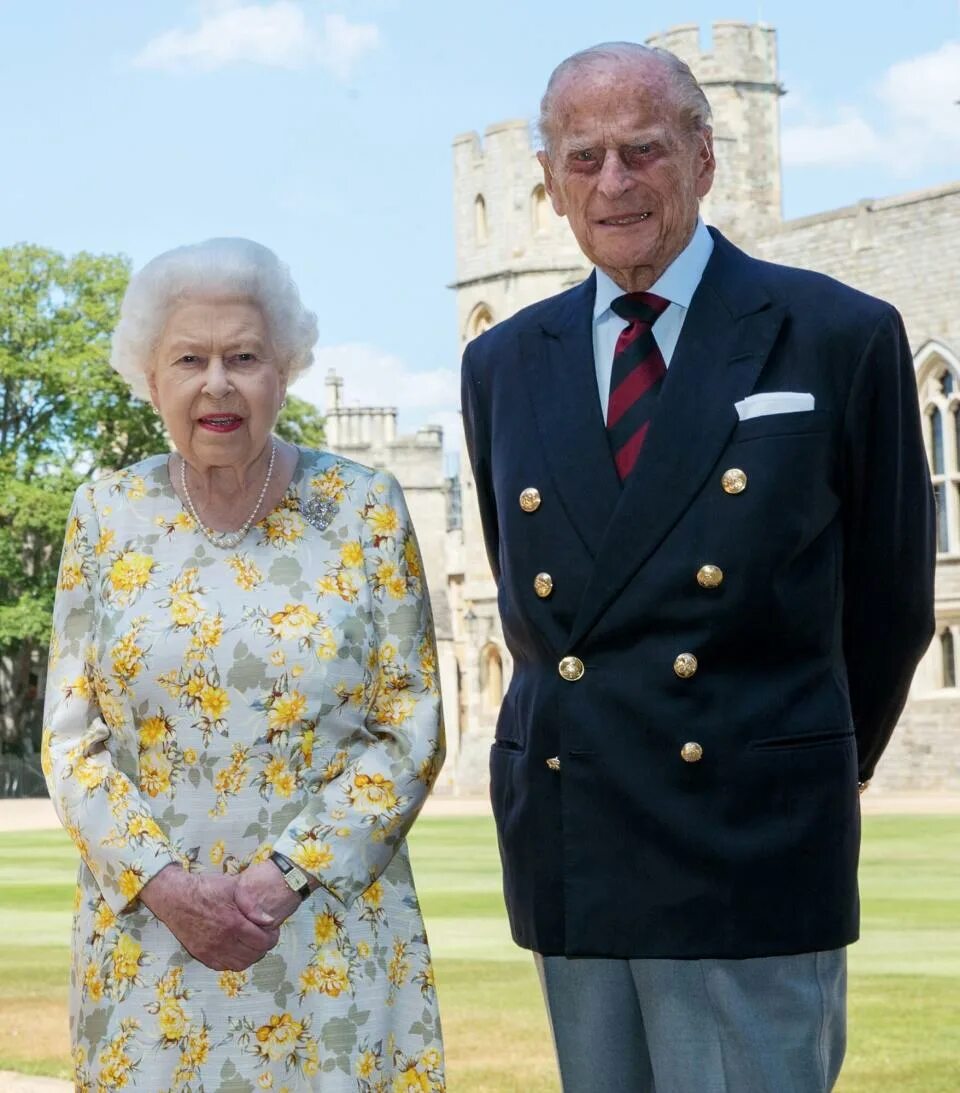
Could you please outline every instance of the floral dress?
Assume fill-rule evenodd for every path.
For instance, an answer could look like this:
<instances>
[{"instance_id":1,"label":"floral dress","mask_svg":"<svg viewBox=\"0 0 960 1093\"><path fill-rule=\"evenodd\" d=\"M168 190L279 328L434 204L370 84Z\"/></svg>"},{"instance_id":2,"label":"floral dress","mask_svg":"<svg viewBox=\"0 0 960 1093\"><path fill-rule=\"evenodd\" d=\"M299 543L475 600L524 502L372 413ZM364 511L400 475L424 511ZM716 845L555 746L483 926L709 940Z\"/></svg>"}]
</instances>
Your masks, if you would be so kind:
<instances>
[{"instance_id":1,"label":"floral dress","mask_svg":"<svg viewBox=\"0 0 960 1093\"><path fill-rule=\"evenodd\" d=\"M315 1090L349 1093L429 1093L445 1089L440 1025L430 957L404 838L439 770L443 744L435 642L420 556L399 485L391 476L325 453L301 451L297 470L283 501L232 551L210 546L171 488L166 456L153 457L77 490L59 573L46 701L43 762L51 797L82 858L75 907L70 1008L76 1090L196 1093ZM201 871L239 872L277 849L322 884L283 925L277 947L245 972L213 971L191 957L136 897L145 883L170 862Z\"/></svg>"}]
</instances>

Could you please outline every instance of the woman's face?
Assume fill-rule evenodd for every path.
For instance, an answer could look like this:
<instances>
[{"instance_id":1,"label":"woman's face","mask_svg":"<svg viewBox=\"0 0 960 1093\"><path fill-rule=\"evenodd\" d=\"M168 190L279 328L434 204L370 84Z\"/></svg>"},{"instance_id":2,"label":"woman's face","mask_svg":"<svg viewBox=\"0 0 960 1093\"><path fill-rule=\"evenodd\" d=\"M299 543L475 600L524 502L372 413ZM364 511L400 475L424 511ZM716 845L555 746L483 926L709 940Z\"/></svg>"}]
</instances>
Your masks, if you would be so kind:
<instances>
[{"instance_id":1,"label":"woman's face","mask_svg":"<svg viewBox=\"0 0 960 1093\"><path fill-rule=\"evenodd\" d=\"M276 363L266 323L259 306L250 300L198 298L180 303L171 311L161 337L149 382L151 397L179 453L197 469L226 466L242 468L252 462L265 446L285 395L286 381Z\"/></svg>"}]
</instances>

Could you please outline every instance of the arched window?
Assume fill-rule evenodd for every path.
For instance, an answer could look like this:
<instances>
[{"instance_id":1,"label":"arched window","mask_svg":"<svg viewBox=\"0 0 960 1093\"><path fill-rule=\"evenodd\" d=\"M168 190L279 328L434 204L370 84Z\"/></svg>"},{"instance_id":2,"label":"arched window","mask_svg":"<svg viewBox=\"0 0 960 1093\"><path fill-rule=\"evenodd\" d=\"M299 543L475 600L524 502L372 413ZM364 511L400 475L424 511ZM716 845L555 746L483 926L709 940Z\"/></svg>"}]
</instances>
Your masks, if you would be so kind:
<instances>
[{"instance_id":1,"label":"arched window","mask_svg":"<svg viewBox=\"0 0 960 1093\"><path fill-rule=\"evenodd\" d=\"M951 629L946 629L941 633L940 637L942 672L942 687L947 688L955 688L957 684L957 674L956 651L953 633Z\"/></svg>"},{"instance_id":2,"label":"arched window","mask_svg":"<svg viewBox=\"0 0 960 1093\"><path fill-rule=\"evenodd\" d=\"M484 708L490 712L495 712L499 709L503 696L503 667L501 654L497 646L491 643L485 647L481 654L481 683Z\"/></svg>"},{"instance_id":3,"label":"arched window","mask_svg":"<svg viewBox=\"0 0 960 1093\"><path fill-rule=\"evenodd\" d=\"M928 345L918 356L917 376L921 405L924 415L924 431L937 511L937 549L939 554L960 554L960 361L943 346Z\"/></svg>"},{"instance_id":4,"label":"arched window","mask_svg":"<svg viewBox=\"0 0 960 1093\"><path fill-rule=\"evenodd\" d=\"M480 303L473 308L468 319L465 335L467 342L488 330L495 323L489 306L484 303Z\"/></svg>"},{"instance_id":5,"label":"arched window","mask_svg":"<svg viewBox=\"0 0 960 1093\"><path fill-rule=\"evenodd\" d=\"M941 476L945 474L944 459L944 452L943 421L940 409L934 405L930 413L931 449L931 464L933 473Z\"/></svg>"},{"instance_id":6,"label":"arched window","mask_svg":"<svg viewBox=\"0 0 960 1093\"><path fill-rule=\"evenodd\" d=\"M543 184L539 184L534 189L531 196L532 225L534 234L539 235L546 234L550 227L550 209L547 195Z\"/></svg>"},{"instance_id":7,"label":"arched window","mask_svg":"<svg viewBox=\"0 0 960 1093\"><path fill-rule=\"evenodd\" d=\"M475 238L477 245L482 245L486 244L488 237L487 216L485 199L482 195L478 194L475 199L474 205L475 223Z\"/></svg>"}]
</instances>

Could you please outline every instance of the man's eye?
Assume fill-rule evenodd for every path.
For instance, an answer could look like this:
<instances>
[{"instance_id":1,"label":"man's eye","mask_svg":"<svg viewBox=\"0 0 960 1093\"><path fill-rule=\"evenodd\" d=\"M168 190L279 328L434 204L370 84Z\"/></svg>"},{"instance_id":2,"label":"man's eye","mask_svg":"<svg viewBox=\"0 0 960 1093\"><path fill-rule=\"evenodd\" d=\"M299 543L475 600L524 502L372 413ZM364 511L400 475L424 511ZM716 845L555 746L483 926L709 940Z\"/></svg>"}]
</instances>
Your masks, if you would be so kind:
<instances>
[{"instance_id":1,"label":"man's eye","mask_svg":"<svg viewBox=\"0 0 960 1093\"><path fill-rule=\"evenodd\" d=\"M190 354L184 354L179 360L180 363L188 364L192 364L199 363L200 359L198 356Z\"/></svg>"},{"instance_id":2,"label":"man's eye","mask_svg":"<svg viewBox=\"0 0 960 1093\"><path fill-rule=\"evenodd\" d=\"M575 153L573 158L577 161L582 162L588 162L594 158L594 153L590 150L583 150Z\"/></svg>"},{"instance_id":3,"label":"man's eye","mask_svg":"<svg viewBox=\"0 0 960 1093\"><path fill-rule=\"evenodd\" d=\"M241 363L248 363L253 361L256 359L254 354L250 353L239 353L234 355L235 360Z\"/></svg>"},{"instance_id":4,"label":"man's eye","mask_svg":"<svg viewBox=\"0 0 960 1093\"><path fill-rule=\"evenodd\" d=\"M647 143L626 147L622 154L625 162L629 165L634 165L642 162L650 157L654 150L654 145Z\"/></svg>"}]
</instances>

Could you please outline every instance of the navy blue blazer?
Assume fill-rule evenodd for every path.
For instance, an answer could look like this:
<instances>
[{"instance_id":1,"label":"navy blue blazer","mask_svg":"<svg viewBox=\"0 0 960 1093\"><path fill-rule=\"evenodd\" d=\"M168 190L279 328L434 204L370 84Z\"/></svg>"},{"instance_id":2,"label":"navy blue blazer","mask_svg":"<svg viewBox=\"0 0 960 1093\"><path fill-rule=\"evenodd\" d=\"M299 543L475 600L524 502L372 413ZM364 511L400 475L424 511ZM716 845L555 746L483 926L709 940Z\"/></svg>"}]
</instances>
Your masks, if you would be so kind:
<instances>
[{"instance_id":1,"label":"navy blue blazer","mask_svg":"<svg viewBox=\"0 0 960 1093\"><path fill-rule=\"evenodd\" d=\"M491 786L511 928L518 944L548 954L624 957L748 957L837 948L858 935L859 780L869 779L902 710L913 671L933 633L934 507L921 431L912 359L900 317L892 307L823 276L753 260L711 229L716 245L689 308L639 463L622 487L611 458L597 392L592 345L593 279L503 321L468 345L463 362L464 419L490 563L497 583L504 632L515 666L491 748ZM763 391L810 392L816 409L739 421L734 402ZM564 679L557 666L567 656L583 662L580 679ZM722 570L722 583L704 588L696 577L705 564ZM727 492L722 476L735 468L746 476L742 492ZM540 507L526 512L518 498L530 486L540 493ZM696 658L696 673L676 674L675 661L684 652ZM543 571L554 579L549 597L536 594L533 579Z\"/></svg>"}]
</instances>

